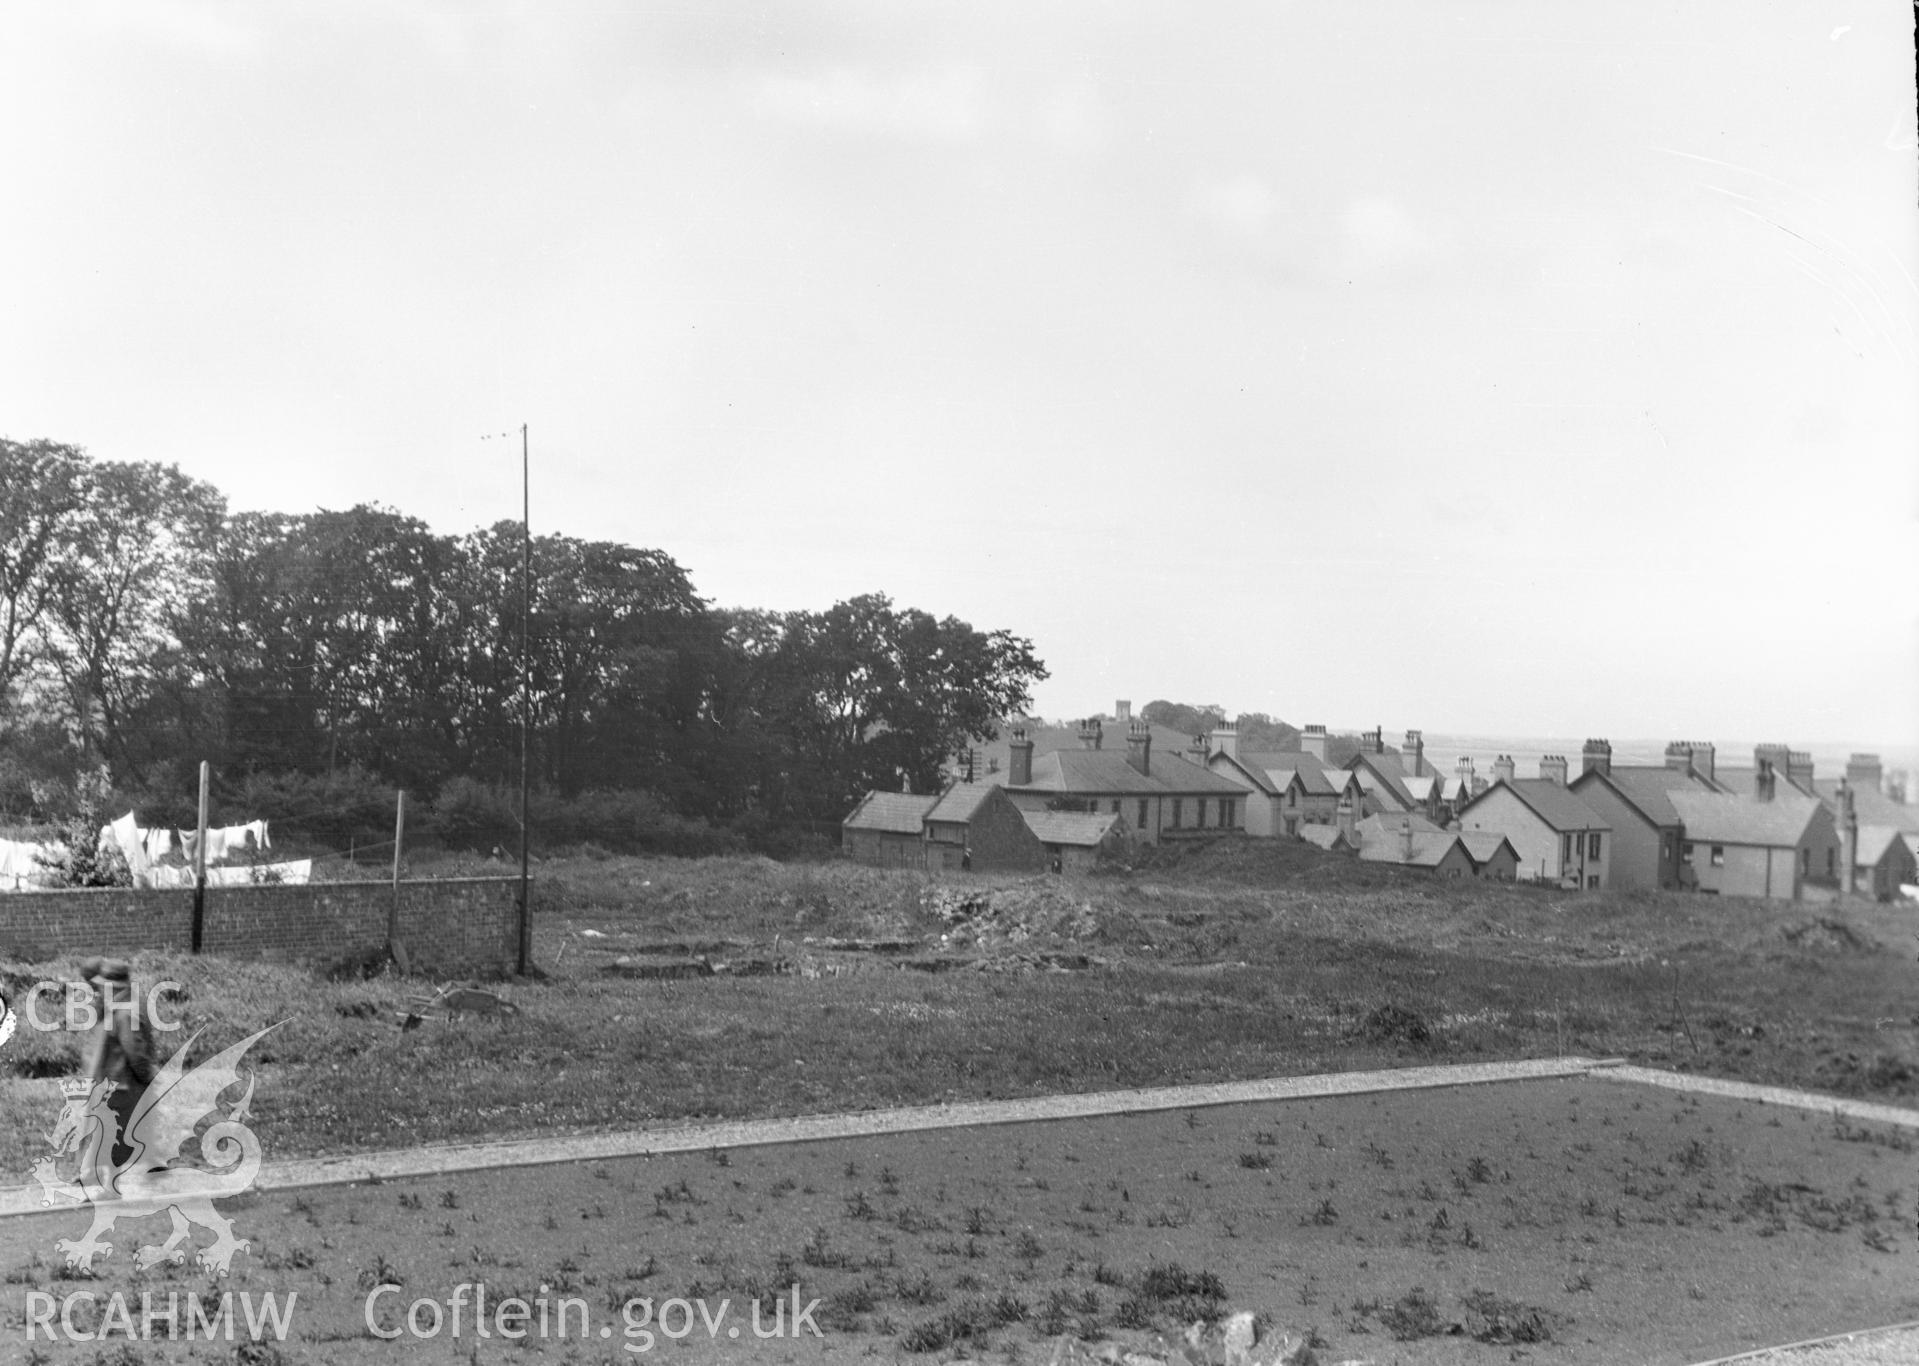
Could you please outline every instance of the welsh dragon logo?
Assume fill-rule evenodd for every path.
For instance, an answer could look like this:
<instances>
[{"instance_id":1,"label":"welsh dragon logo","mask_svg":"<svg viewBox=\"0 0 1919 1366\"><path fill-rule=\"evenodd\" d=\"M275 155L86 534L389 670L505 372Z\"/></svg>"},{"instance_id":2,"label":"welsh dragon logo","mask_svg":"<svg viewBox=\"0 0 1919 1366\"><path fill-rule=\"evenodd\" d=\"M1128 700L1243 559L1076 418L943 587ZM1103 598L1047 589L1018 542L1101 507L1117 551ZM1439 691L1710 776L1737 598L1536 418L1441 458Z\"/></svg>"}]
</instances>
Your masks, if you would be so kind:
<instances>
[{"instance_id":1,"label":"welsh dragon logo","mask_svg":"<svg viewBox=\"0 0 1919 1366\"><path fill-rule=\"evenodd\" d=\"M32 1170L43 1191L43 1206L63 1200L93 1206L93 1223L81 1240L63 1239L56 1244L70 1269L89 1271L94 1258L111 1256L113 1245L102 1240L120 1218L139 1218L165 1211L171 1216L172 1236L164 1243L138 1248L134 1265L144 1271L162 1262L183 1263L194 1224L211 1231L216 1241L194 1257L210 1273L227 1274L234 1254L250 1244L234 1237L231 1223L214 1209L213 1200L238 1195L250 1186L262 1163L259 1142L247 1124L255 1078L247 1077L245 1093L222 1114L220 1095L241 1080L238 1061L274 1025L251 1035L189 1069L189 1050L204 1030L195 1032L160 1069L127 1117L124 1140L130 1154L116 1167L113 1157L120 1122L107 1101L115 1082L61 1081L65 1104L49 1139L54 1154L37 1160ZM209 1115L216 1120L200 1133L201 1166L179 1166L183 1147ZM71 1179L59 1174L65 1165L76 1169Z\"/></svg>"}]
</instances>

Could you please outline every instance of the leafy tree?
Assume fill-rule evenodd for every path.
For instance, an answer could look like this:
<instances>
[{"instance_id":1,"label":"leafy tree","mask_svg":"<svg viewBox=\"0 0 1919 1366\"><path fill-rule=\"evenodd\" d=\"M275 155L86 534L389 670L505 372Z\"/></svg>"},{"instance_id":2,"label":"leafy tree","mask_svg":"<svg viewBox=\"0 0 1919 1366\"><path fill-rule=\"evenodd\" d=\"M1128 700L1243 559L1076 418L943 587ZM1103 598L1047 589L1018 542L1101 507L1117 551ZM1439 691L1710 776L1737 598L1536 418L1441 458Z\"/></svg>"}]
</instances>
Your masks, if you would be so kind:
<instances>
[{"instance_id":1,"label":"leafy tree","mask_svg":"<svg viewBox=\"0 0 1919 1366\"><path fill-rule=\"evenodd\" d=\"M87 460L83 452L70 446L41 439L22 443L0 438L0 487L6 490L0 501L0 716L5 716L12 687L33 663L37 632L54 589L54 570L69 556L82 499Z\"/></svg>"},{"instance_id":2,"label":"leafy tree","mask_svg":"<svg viewBox=\"0 0 1919 1366\"><path fill-rule=\"evenodd\" d=\"M792 612L785 620L777 682L784 692L774 708L794 739L796 767L810 769L816 783L806 804L814 814L841 813L860 792L875 788L937 791L945 759L967 743L995 738L997 717L1018 714L1030 701L1030 686L1049 675L1028 640L1004 631L982 632L955 618L937 619L917 609L896 610L884 594L868 594L840 603L823 613Z\"/></svg>"},{"instance_id":3,"label":"leafy tree","mask_svg":"<svg viewBox=\"0 0 1919 1366\"><path fill-rule=\"evenodd\" d=\"M221 494L172 467L146 463L98 462L83 467L71 538L54 567L38 635L46 658L57 674L85 762L112 759L138 773L141 757L129 744L131 714L155 692L157 662L176 642L175 632L188 603L201 597L204 557L224 509Z\"/></svg>"}]
</instances>

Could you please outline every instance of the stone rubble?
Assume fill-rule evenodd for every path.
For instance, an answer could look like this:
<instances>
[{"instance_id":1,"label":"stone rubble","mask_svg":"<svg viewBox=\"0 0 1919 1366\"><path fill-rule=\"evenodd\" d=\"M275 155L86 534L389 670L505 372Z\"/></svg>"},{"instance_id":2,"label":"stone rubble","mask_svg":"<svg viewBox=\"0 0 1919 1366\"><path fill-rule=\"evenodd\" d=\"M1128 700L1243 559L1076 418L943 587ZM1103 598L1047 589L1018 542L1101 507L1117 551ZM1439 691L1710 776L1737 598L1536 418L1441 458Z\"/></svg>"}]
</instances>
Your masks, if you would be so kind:
<instances>
[{"instance_id":1,"label":"stone rubble","mask_svg":"<svg viewBox=\"0 0 1919 1366\"><path fill-rule=\"evenodd\" d=\"M1261 1333L1253 1313L1242 1311L1212 1323L1197 1322L1189 1326L1176 1344L1159 1337L1148 1347L1128 1347L1109 1341L1089 1343L1067 1334L1055 1340L1048 1366L1374 1366L1368 1359L1349 1359L1334 1363L1322 1363L1306 1339L1274 1328Z\"/></svg>"}]
</instances>

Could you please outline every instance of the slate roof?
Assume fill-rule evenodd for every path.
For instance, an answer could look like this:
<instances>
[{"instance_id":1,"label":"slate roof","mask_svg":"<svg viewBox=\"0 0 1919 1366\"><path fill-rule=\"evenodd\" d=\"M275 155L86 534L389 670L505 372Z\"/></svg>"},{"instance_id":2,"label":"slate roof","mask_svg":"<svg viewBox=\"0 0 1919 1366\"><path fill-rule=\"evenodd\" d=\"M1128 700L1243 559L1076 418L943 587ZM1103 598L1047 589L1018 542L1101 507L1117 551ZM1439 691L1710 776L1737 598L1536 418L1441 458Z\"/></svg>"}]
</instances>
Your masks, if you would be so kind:
<instances>
[{"instance_id":1,"label":"slate roof","mask_svg":"<svg viewBox=\"0 0 1919 1366\"><path fill-rule=\"evenodd\" d=\"M1178 757L1150 754L1150 774L1142 774L1131 765L1125 752L1108 749L1091 751L1079 749L1060 750L1034 760L1032 783L1022 790L1068 793L1245 797L1244 787Z\"/></svg>"},{"instance_id":2,"label":"slate roof","mask_svg":"<svg viewBox=\"0 0 1919 1366\"><path fill-rule=\"evenodd\" d=\"M1023 728L1034 747L1035 765L1046 754L1064 750L1083 751L1076 721L1066 725L1056 725L1037 719L1004 718L996 722L998 733L994 741L977 744L978 761L974 774L975 781L1003 784L1009 782L1011 733L1014 728ZM1192 737L1168 727L1147 723L1152 739L1152 759L1155 764L1162 755L1179 755L1192 747ZM1127 736L1130 723L1102 717L1104 721L1100 753L1117 753L1123 758L1127 752ZM996 761L997 769L989 772Z\"/></svg>"},{"instance_id":3,"label":"slate roof","mask_svg":"<svg viewBox=\"0 0 1919 1366\"><path fill-rule=\"evenodd\" d=\"M1409 854L1405 852L1404 836L1394 831L1379 838L1361 841L1359 856L1364 861L1387 862L1407 866L1436 867L1462 839L1457 832L1430 830L1414 830L1412 834L1412 848Z\"/></svg>"},{"instance_id":4,"label":"slate roof","mask_svg":"<svg viewBox=\"0 0 1919 1366\"><path fill-rule=\"evenodd\" d=\"M1357 823L1355 831L1362 843L1383 834L1397 835L1408 821L1415 832L1437 832L1441 827L1417 813L1404 812L1374 814Z\"/></svg>"},{"instance_id":5,"label":"slate roof","mask_svg":"<svg viewBox=\"0 0 1919 1366\"><path fill-rule=\"evenodd\" d=\"M1876 867L1894 843L1902 841L1905 832L1891 826L1862 824L1858 831L1858 846L1855 863L1859 867Z\"/></svg>"},{"instance_id":6,"label":"slate roof","mask_svg":"<svg viewBox=\"0 0 1919 1366\"><path fill-rule=\"evenodd\" d=\"M1909 832L1919 832L1919 807L1904 805L1874 789L1854 785L1852 789L1854 796L1854 811L1862 827L1867 824L1882 825ZM1818 795L1837 811L1837 790L1840 779L1816 780L1814 785Z\"/></svg>"},{"instance_id":7,"label":"slate roof","mask_svg":"<svg viewBox=\"0 0 1919 1366\"><path fill-rule=\"evenodd\" d=\"M1095 847L1123 825L1122 817L1112 813L1030 811L1022 813L1029 827L1042 844Z\"/></svg>"},{"instance_id":8,"label":"slate roof","mask_svg":"<svg viewBox=\"0 0 1919 1366\"><path fill-rule=\"evenodd\" d=\"M1274 785L1273 791L1283 794L1295 773L1299 776L1303 792L1312 796L1334 796L1341 790L1328 776L1326 765L1314 755L1303 751L1266 751L1240 754L1237 760L1242 766L1265 774Z\"/></svg>"},{"instance_id":9,"label":"slate roof","mask_svg":"<svg viewBox=\"0 0 1919 1366\"><path fill-rule=\"evenodd\" d=\"M1499 782L1468 804L1467 811L1504 786L1551 828L1559 832L1594 830L1609 831L1611 826L1567 788L1547 779L1512 779Z\"/></svg>"},{"instance_id":10,"label":"slate roof","mask_svg":"<svg viewBox=\"0 0 1919 1366\"><path fill-rule=\"evenodd\" d=\"M1608 780L1618 794L1656 826L1667 827L1680 825L1680 819L1670 800L1670 795L1677 790L1710 793L1715 789L1703 778L1685 771L1659 766L1614 766L1610 773L1592 779L1583 774L1575 783L1583 786L1586 782Z\"/></svg>"},{"instance_id":11,"label":"slate roof","mask_svg":"<svg viewBox=\"0 0 1919 1366\"><path fill-rule=\"evenodd\" d=\"M842 822L844 828L919 835L928 812L940 801L940 797L874 791L869 793Z\"/></svg>"},{"instance_id":12,"label":"slate roof","mask_svg":"<svg viewBox=\"0 0 1919 1366\"><path fill-rule=\"evenodd\" d=\"M1345 767L1360 774L1362 784L1368 792L1375 791L1377 786L1384 785L1403 806L1418 804L1406 786L1407 771L1397 754L1362 752L1347 762ZM1367 772L1376 775L1376 782L1367 782Z\"/></svg>"},{"instance_id":13,"label":"slate roof","mask_svg":"<svg viewBox=\"0 0 1919 1366\"><path fill-rule=\"evenodd\" d=\"M1754 794L1757 769L1752 766L1736 766L1716 765L1714 783L1728 794L1750 797ZM1775 795L1817 795L1815 791L1791 782L1785 768L1775 766ZM1818 780L1814 780L1813 788L1818 787Z\"/></svg>"},{"instance_id":14,"label":"slate roof","mask_svg":"<svg viewBox=\"0 0 1919 1366\"><path fill-rule=\"evenodd\" d=\"M1688 841L1768 847L1795 847L1823 805L1813 798L1796 795L1789 787L1768 803L1732 794L1693 792L1673 792L1670 798L1685 828L1685 837Z\"/></svg>"},{"instance_id":15,"label":"slate roof","mask_svg":"<svg viewBox=\"0 0 1919 1366\"><path fill-rule=\"evenodd\" d=\"M924 817L925 821L969 822L980 806L997 785L983 782L955 783L942 795Z\"/></svg>"},{"instance_id":16,"label":"slate roof","mask_svg":"<svg viewBox=\"0 0 1919 1366\"><path fill-rule=\"evenodd\" d=\"M1422 775L1408 775L1401 780L1401 785L1415 804L1423 804L1431 799L1439 785L1439 779L1432 773Z\"/></svg>"},{"instance_id":17,"label":"slate roof","mask_svg":"<svg viewBox=\"0 0 1919 1366\"><path fill-rule=\"evenodd\" d=\"M1501 833L1494 831L1461 831L1459 837L1477 866L1482 865L1496 854L1502 844L1511 849L1510 841ZM1517 861L1517 851L1513 850L1515 864Z\"/></svg>"}]
</instances>

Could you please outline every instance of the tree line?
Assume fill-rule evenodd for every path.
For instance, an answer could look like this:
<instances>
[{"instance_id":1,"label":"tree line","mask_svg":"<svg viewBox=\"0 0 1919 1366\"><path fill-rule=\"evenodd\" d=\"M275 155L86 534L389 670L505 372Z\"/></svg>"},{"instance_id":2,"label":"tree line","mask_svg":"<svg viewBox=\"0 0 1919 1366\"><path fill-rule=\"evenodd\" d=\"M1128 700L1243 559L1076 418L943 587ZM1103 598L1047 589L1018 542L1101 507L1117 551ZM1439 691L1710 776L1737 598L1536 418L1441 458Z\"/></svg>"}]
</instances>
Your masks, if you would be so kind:
<instances>
[{"instance_id":1,"label":"tree line","mask_svg":"<svg viewBox=\"0 0 1919 1366\"><path fill-rule=\"evenodd\" d=\"M159 463L98 461L64 442L0 440L0 816L18 820L51 815L80 773L108 769L116 792L148 803L158 824L191 805L199 760L211 761L219 794L327 808L393 788L465 800L518 782L523 677L529 699L529 773L549 811L591 795L646 795L641 808L753 835L836 822L868 788L937 790L943 763L967 744L992 738L997 718L1020 713L1047 672L1028 639L862 595L817 612L719 608L700 597L684 570L662 551L547 534L530 542L531 599L521 595L522 530L516 521L449 536L386 506L297 514L230 511L218 489Z\"/></svg>"}]
</instances>

